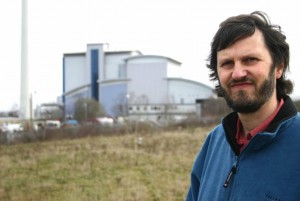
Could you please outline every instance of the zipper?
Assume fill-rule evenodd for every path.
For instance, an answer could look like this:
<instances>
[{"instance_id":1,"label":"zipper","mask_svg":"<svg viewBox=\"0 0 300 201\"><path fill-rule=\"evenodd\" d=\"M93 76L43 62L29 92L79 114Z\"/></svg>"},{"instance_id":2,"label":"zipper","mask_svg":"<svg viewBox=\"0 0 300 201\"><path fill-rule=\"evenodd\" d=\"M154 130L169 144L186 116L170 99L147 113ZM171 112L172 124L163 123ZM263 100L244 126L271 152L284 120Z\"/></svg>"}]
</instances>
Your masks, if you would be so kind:
<instances>
[{"instance_id":1,"label":"zipper","mask_svg":"<svg viewBox=\"0 0 300 201\"><path fill-rule=\"evenodd\" d=\"M227 177L226 178L225 183L224 181L223 187L226 188L228 187L230 182L233 178L233 177L235 174L237 170L238 158L239 158L237 155L233 164Z\"/></svg>"},{"instance_id":2,"label":"zipper","mask_svg":"<svg viewBox=\"0 0 300 201\"><path fill-rule=\"evenodd\" d=\"M236 174L238 162L239 162L239 159L244 152L248 149L249 149L249 145L253 144L253 141L255 142L256 140L252 140L258 136L256 135L255 135L248 144L241 152L239 155L235 155L235 157L236 157L231 169L230 170L230 171L223 185L224 188L227 188L228 187L230 182L233 178L234 175Z\"/></svg>"},{"instance_id":3,"label":"zipper","mask_svg":"<svg viewBox=\"0 0 300 201\"><path fill-rule=\"evenodd\" d=\"M236 164L234 164L231 169L226 179L224 184L223 185L224 188L227 188L231 180L236 172L237 169Z\"/></svg>"}]
</instances>

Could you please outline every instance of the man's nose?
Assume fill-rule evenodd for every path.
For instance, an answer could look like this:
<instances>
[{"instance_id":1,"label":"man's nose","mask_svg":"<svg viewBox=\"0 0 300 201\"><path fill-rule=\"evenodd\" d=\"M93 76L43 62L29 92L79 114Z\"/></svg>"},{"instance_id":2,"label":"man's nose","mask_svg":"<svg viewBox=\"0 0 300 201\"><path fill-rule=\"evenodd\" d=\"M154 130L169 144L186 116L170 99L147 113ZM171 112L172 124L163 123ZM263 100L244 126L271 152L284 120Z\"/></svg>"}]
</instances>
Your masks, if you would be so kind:
<instances>
[{"instance_id":1,"label":"man's nose","mask_svg":"<svg viewBox=\"0 0 300 201\"><path fill-rule=\"evenodd\" d=\"M240 80L246 77L247 76L247 72L245 68L240 64L235 64L234 68L233 69L232 75L232 79L236 80Z\"/></svg>"}]
</instances>

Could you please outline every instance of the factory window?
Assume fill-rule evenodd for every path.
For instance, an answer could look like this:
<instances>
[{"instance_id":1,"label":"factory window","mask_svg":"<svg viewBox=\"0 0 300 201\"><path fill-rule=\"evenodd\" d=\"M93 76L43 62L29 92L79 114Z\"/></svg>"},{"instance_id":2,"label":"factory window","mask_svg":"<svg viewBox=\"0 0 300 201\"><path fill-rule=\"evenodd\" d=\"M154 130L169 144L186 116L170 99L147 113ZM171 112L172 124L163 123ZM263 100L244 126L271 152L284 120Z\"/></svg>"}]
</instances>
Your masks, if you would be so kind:
<instances>
[{"instance_id":1,"label":"factory window","mask_svg":"<svg viewBox=\"0 0 300 201\"><path fill-rule=\"evenodd\" d=\"M118 66L119 70L119 78L126 78L126 74L127 70L125 69L127 69L126 65L122 63L123 64L119 64Z\"/></svg>"},{"instance_id":2,"label":"factory window","mask_svg":"<svg viewBox=\"0 0 300 201\"><path fill-rule=\"evenodd\" d=\"M180 100L181 104L184 104L184 98L181 98Z\"/></svg>"},{"instance_id":3,"label":"factory window","mask_svg":"<svg viewBox=\"0 0 300 201\"><path fill-rule=\"evenodd\" d=\"M157 106L153 106L152 105L151 110L160 110L161 108Z\"/></svg>"}]
</instances>

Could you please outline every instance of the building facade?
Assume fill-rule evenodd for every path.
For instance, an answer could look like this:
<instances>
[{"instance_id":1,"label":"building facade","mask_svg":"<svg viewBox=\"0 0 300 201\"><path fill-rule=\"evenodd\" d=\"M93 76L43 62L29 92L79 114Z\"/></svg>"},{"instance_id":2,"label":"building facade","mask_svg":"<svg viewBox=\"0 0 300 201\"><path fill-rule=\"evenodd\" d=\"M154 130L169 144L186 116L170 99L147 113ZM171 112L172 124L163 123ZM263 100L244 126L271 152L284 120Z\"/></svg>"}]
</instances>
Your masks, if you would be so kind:
<instances>
[{"instance_id":1,"label":"building facade","mask_svg":"<svg viewBox=\"0 0 300 201\"><path fill-rule=\"evenodd\" d=\"M180 78L181 63L173 59L167 57L154 55L144 55L138 51L108 51L107 44L88 44L86 52L82 53L64 54L63 59L63 100L66 115L73 115L75 110L74 106L77 99L81 97L92 98L98 101L104 108L108 116L117 117L122 116L137 120L144 120L157 121L171 119L178 120L183 119L192 114L201 114L201 108L199 100L203 100L215 97L215 92L211 87L195 81Z\"/></svg>"}]
</instances>

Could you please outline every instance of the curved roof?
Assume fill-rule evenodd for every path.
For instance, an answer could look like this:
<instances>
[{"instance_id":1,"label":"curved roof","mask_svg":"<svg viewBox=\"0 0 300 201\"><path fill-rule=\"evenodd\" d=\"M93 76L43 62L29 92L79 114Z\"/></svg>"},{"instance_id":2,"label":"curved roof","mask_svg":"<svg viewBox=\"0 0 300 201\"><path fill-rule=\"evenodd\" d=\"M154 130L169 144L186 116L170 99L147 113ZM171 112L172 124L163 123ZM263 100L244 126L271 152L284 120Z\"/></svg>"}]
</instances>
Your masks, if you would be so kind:
<instances>
[{"instance_id":1,"label":"curved roof","mask_svg":"<svg viewBox=\"0 0 300 201\"><path fill-rule=\"evenodd\" d=\"M140 51L136 50L123 50L125 51L119 50L121 51L105 51L105 54L126 54L135 53L139 55L143 55L142 54Z\"/></svg>"},{"instance_id":2,"label":"curved roof","mask_svg":"<svg viewBox=\"0 0 300 201\"><path fill-rule=\"evenodd\" d=\"M182 63L169 57L167 57L159 55L136 55L138 56L134 56L126 58L125 61L137 59L147 58L151 58L164 59L180 64Z\"/></svg>"},{"instance_id":3,"label":"curved roof","mask_svg":"<svg viewBox=\"0 0 300 201\"><path fill-rule=\"evenodd\" d=\"M183 78L169 77L165 79L169 80L173 80L177 81L175 80L180 81L189 82L191 83L200 85L206 88L210 89L214 91L214 88L211 87L203 83L196 81L188 79Z\"/></svg>"}]
</instances>

